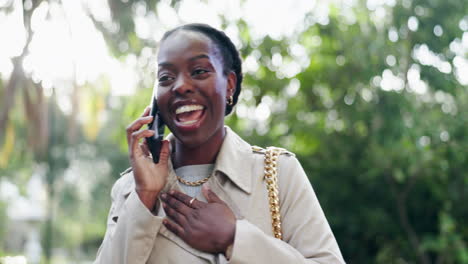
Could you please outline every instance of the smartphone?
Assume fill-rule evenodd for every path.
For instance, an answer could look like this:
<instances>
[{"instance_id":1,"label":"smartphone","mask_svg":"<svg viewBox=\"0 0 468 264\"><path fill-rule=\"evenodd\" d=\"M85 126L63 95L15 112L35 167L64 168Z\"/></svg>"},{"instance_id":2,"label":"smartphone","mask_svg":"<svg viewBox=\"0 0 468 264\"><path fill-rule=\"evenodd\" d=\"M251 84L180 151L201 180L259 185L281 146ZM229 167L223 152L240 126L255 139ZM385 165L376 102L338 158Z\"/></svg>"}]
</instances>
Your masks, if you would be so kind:
<instances>
[{"instance_id":1,"label":"smartphone","mask_svg":"<svg viewBox=\"0 0 468 264\"><path fill-rule=\"evenodd\" d=\"M150 153L151 151L152 158L154 163L159 163L160 154L162 146L162 141L164 136L164 132L165 126L163 121L160 116L156 98L153 96L152 102L152 106L150 114L153 116L153 120L149 125L148 123L148 128L155 131L154 135L146 138L147 143Z\"/></svg>"}]
</instances>

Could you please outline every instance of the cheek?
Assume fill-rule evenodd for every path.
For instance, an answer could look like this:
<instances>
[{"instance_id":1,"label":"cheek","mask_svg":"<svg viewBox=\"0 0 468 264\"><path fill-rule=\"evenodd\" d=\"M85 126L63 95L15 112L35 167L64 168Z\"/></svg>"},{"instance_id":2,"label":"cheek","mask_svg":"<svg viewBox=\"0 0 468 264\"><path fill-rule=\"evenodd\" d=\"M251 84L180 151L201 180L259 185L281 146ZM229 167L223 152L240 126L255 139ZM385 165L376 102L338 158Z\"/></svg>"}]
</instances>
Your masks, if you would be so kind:
<instances>
[{"instance_id":1,"label":"cheek","mask_svg":"<svg viewBox=\"0 0 468 264\"><path fill-rule=\"evenodd\" d=\"M166 114L168 107L169 93L166 89L158 87L157 93L156 94L156 98L158 102L159 109L163 115Z\"/></svg>"},{"instance_id":2,"label":"cheek","mask_svg":"<svg viewBox=\"0 0 468 264\"><path fill-rule=\"evenodd\" d=\"M220 78L217 82L215 91L216 95L220 100L219 99L220 104L223 104L224 101L225 103L227 91L227 83L225 79L224 78Z\"/></svg>"},{"instance_id":3,"label":"cheek","mask_svg":"<svg viewBox=\"0 0 468 264\"><path fill-rule=\"evenodd\" d=\"M221 82L217 84L215 89L213 89L213 92L210 97L213 103L213 107L217 117L218 113L222 113L222 116L224 116L224 113L226 101L225 96L226 98L226 90L224 86L223 87L222 82Z\"/></svg>"},{"instance_id":4,"label":"cheek","mask_svg":"<svg viewBox=\"0 0 468 264\"><path fill-rule=\"evenodd\" d=\"M168 91L170 89L162 87L158 85L156 86L155 87L156 91L155 91L158 101L160 97L165 95Z\"/></svg>"}]
</instances>

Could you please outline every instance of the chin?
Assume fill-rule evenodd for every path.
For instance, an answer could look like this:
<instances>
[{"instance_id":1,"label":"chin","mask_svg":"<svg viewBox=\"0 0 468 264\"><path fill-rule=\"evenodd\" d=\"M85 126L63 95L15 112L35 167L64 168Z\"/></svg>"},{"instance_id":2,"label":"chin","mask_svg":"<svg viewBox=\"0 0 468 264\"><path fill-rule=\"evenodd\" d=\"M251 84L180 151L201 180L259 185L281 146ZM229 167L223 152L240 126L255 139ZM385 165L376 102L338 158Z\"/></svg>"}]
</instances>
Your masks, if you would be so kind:
<instances>
[{"instance_id":1,"label":"chin","mask_svg":"<svg viewBox=\"0 0 468 264\"><path fill-rule=\"evenodd\" d=\"M175 137L181 142L184 147L191 148L195 148L204 144L207 140L207 139L197 133L191 133L190 135L183 133L185 134L178 133L174 133Z\"/></svg>"},{"instance_id":2,"label":"chin","mask_svg":"<svg viewBox=\"0 0 468 264\"><path fill-rule=\"evenodd\" d=\"M202 126L195 130L185 131L187 130L180 130L176 126L175 130L171 130L177 139L184 147L189 148L195 148L200 147L204 145L208 145L212 142L216 142L218 138L223 138L217 136L224 128L224 124L217 127L208 128Z\"/></svg>"}]
</instances>

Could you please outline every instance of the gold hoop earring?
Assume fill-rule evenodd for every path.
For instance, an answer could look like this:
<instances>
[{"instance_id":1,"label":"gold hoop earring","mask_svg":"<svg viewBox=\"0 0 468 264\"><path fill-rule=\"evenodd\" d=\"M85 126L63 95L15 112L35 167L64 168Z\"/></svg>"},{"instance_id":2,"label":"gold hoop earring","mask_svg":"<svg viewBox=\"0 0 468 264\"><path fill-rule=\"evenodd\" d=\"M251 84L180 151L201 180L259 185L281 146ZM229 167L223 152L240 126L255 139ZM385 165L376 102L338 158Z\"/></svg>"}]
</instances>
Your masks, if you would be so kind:
<instances>
[{"instance_id":1,"label":"gold hoop earring","mask_svg":"<svg viewBox=\"0 0 468 264\"><path fill-rule=\"evenodd\" d=\"M234 103L233 96L230 96L227 100L227 105L232 106Z\"/></svg>"}]
</instances>

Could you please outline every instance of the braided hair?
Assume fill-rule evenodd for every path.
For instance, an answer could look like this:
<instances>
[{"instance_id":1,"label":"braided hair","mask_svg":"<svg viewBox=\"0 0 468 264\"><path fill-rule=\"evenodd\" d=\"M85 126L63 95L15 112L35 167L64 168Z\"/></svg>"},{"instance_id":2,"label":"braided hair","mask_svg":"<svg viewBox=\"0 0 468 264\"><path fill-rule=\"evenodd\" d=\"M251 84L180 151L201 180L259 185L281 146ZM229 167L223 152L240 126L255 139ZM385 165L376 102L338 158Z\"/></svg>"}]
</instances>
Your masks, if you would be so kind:
<instances>
[{"instance_id":1,"label":"braided hair","mask_svg":"<svg viewBox=\"0 0 468 264\"><path fill-rule=\"evenodd\" d=\"M165 33L161 41L162 41L169 37L170 35L179 30L185 30L197 32L201 33L211 39L217 47L221 54L223 59L223 73L226 77L231 71L234 72L237 78L236 87L233 97L233 105L226 105L225 115L230 114L234 106L237 104L239 95L241 90L241 85L243 77L242 70L242 65L241 59L239 53L237 49L230 39L225 33L210 26L205 24L193 23L192 24L188 24L177 27Z\"/></svg>"}]
</instances>

